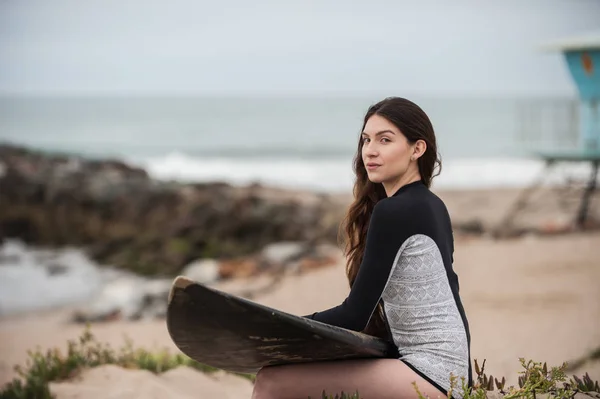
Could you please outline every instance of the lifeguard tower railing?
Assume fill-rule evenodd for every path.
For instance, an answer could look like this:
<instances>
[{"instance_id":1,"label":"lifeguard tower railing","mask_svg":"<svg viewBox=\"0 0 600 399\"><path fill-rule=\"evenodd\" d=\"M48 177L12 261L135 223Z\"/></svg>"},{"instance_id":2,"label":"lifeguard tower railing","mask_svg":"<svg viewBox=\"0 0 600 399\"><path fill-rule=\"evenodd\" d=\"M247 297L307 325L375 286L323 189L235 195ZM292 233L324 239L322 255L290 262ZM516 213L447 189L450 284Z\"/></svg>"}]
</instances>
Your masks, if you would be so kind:
<instances>
[{"instance_id":1,"label":"lifeguard tower railing","mask_svg":"<svg viewBox=\"0 0 600 399\"><path fill-rule=\"evenodd\" d=\"M580 229L585 227L591 198L597 186L598 169L600 164L600 31L583 36L557 41L544 46L545 50L562 52L563 58L576 87L577 98L567 99L545 100L528 104L523 102L519 110L520 130L520 138L530 154L544 162L545 167L539 178L523 191L498 228L496 234L501 235L508 229L519 210L523 209L532 192L548 177L553 167L560 163L583 163L589 165L589 172L574 221L574 227Z\"/></svg>"},{"instance_id":2,"label":"lifeguard tower railing","mask_svg":"<svg viewBox=\"0 0 600 399\"><path fill-rule=\"evenodd\" d=\"M549 153L564 151L576 151L580 146L579 127L579 102L578 98L566 96L561 97L516 101L517 125L517 134L518 144L522 146L526 153L535 155L540 152Z\"/></svg>"}]
</instances>

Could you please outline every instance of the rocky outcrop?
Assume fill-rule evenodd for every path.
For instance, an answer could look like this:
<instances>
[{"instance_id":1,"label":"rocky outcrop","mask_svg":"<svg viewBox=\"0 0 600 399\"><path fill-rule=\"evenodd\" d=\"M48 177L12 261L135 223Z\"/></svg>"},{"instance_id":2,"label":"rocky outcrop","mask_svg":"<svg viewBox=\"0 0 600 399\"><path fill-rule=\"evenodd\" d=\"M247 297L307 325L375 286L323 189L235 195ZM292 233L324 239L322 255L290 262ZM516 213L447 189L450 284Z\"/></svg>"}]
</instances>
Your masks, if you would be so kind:
<instances>
[{"instance_id":1,"label":"rocky outcrop","mask_svg":"<svg viewBox=\"0 0 600 399\"><path fill-rule=\"evenodd\" d=\"M291 193L258 186L236 187L221 183L199 184L182 184L152 180L144 170L113 160L87 160L73 155L52 155L0 144L0 238L18 238L29 244L56 247L68 245L82 247L97 262L129 270L141 275L172 276L179 273L191 262L207 258L239 262L240 257L255 254L270 244L285 242L303 243L307 248L276 248L274 259L289 251L310 252L320 244L336 242L337 230L344 208L330 196L313 193Z\"/></svg>"}]
</instances>

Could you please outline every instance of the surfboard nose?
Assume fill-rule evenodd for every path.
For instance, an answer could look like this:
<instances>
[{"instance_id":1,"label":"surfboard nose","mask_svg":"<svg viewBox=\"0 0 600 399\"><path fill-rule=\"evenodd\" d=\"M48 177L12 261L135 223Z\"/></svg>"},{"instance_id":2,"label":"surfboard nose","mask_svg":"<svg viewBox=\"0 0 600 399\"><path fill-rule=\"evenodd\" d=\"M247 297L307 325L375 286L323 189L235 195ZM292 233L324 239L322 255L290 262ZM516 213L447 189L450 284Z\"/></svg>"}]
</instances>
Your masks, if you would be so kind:
<instances>
[{"instance_id":1,"label":"surfboard nose","mask_svg":"<svg viewBox=\"0 0 600 399\"><path fill-rule=\"evenodd\" d=\"M175 278L172 284L168 297L168 304L170 304L174 296L174 291L177 289L182 289L182 290L189 286L189 285L194 284L194 281L187 277L182 275L180 275Z\"/></svg>"}]
</instances>

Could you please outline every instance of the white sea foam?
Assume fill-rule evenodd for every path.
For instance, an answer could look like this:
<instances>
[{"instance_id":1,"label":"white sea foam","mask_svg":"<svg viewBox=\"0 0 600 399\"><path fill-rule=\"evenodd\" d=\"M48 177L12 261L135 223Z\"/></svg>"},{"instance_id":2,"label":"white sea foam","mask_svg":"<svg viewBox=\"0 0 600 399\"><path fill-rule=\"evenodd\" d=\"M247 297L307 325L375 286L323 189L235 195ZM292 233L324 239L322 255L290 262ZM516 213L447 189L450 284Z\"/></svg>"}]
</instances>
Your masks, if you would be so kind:
<instances>
[{"instance_id":1,"label":"white sea foam","mask_svg":"<svg viewBox=\"0 0 600 399\"><path fill-rule=\"evenodd\" d=\"M17 241L7 241L0 248L0 316L25 312L29 311L53 308L86 301L96 294L110 274L111 270L102 270L79 250L75 249L68 249L48 251L31 249Z\"/></svg>"},{"instance_id":2,"label":"white sea foam","mask_svg":"<svg viewBox=\"0 0 600 399\"><path fill-rule=\"evenodd\" d=\"M153 178L192 182L223 181L235 184L245 184L253 182L292 188L304 188L328 191L340 191L351 190L353 179L351 160L326 159L255 159L210 157L204 158L188 156L182 153L171 153L162 157L150 158L138 163L149 171ZM541 160L520 158L487 158L483 159L465 158L444 161L442 172L434 181L436 188L453 189L472 189L524 187L533 182L543 172L544 166ZM589 174L589 165L567 165L560 168L560 173L550 173L544 181L549 184L559 183L566 173L571 177L586 178Z\"/></svg>"}]
</instances>

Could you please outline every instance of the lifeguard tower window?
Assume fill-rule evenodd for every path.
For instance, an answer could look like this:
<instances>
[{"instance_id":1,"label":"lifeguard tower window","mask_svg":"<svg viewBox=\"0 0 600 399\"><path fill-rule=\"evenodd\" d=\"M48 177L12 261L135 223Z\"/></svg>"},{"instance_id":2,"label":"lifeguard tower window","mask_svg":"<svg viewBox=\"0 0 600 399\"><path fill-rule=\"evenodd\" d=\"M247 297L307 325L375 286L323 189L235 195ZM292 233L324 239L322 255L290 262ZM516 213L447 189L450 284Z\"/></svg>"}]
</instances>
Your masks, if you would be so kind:
<instances>
[{"instance_id":1,"label":"lifeguard tower window","mask_svg":"<svg viewBox=\"0 0 600 399\"><path fill-rule=\"evenodd\" d=\"M559 163L581 163L589 165L590 169L589 177L582 192L579 206L573 222L573 227L577 229L585 228L591 199L597 187L598 170L600 163L600 31L580 37L561 40L544 46L544 50L557 51L561 53L577 90L577 98L571 99L549 100L545 102L532 104L522 103L519 109L520 137L531 155L544 161L545 167L539 177L521 193L496 230L496 236L509 234L510 227L518 212L523 209L534 190L542 184L552 171L553 167Z\"/></svg>"}]
</instances>

